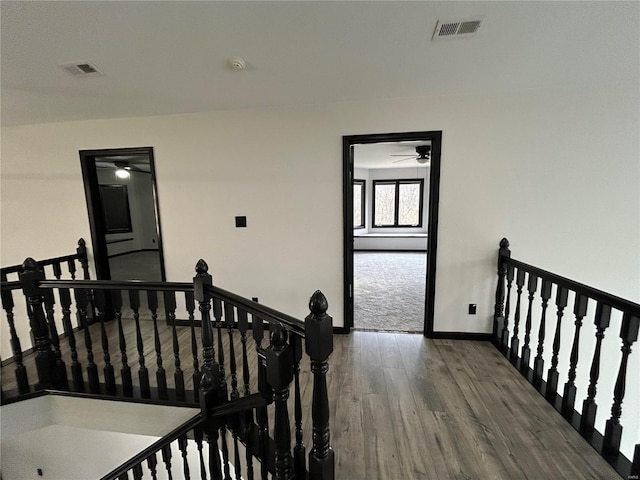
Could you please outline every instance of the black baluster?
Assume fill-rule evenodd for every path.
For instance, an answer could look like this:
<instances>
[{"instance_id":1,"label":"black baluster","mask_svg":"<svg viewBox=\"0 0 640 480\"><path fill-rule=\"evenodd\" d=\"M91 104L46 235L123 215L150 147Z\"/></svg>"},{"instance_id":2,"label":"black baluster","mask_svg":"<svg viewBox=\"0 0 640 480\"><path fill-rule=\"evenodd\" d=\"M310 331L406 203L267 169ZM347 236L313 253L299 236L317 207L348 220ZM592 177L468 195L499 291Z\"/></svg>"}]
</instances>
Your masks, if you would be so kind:
<instances>
[{"instance_id":1,"label":"black baluster","mask_svg":"<svg viewBox=\"0 0 640 480\"><path fill-rule=\"evenodd\" d=\"M305 340L306 352L311 360L311 371L314 377L312 408L313 432L313 446L309 456L308 468L309 472L309 480L326 480L335 478L335 460L334 453L330 446L329 407L326 376L329 367L328 358L333 349L333 336L332 317L326 313L328 306L327 300L320 291L316 291L310 299L310 315L305 318Z\"/></svg>"},{"instance_id":2,"label":"black baluster","mask_svg":"<svg viewBox=\"0 0 640 480\"><path fill-rule=\"evenodd\" d=\"M55 276L56 280L60 280L62 275L62 273L61 264L58 262L52 264L52 268L54 273L54 278Z\"/></svg>"},{"instance_id":3,"label":"black baluster","mask_svg":"<svg viewBox=\"0 0 640 480\"><path fill-rule=\"evenodd\" d=\"M175 317L176 303L175 292L171 291L164 291L164 302L167 322L171 325L172 331L174 362L175 371L174 376L174 383L176 391L176 396L177 400L182 401L186 400L186 395L184 381L184 375L181 369L181 364L178 339L176 327L176 315Z\"/></svg>"},{"instance_id":4,"label":"black baluster","mask_svg":"<svg viewBox=\"0 0 640 480\"><path fill-rule=\"evenodd\" d=\"M635 447L634 452L629 479L635 478L636 479L640 479L640 444L636 444Z\"/></svg>"},{"instance_id":5,"label":"black baluster","mask_svg":"<svg viewBox=\"0 0 640 480\"><path fill-rule=\"evenodd\" d=\"M132 471L134 477L134 480L143 480L143 475L142 464L140 463L133 466Z\"/></svg>"},{"instance_id":6,"label":"black baluster","mask_svg":"<svg viewBox=\"0 0 640 480\"><path fill-rule=\"evenodd\" d=\"M143 338L141 333L139 316L140 300L139 290L129 290L128 292L130 309L133 311L136 333L136 340L139 364L139 370L138 374L139 378L141 397L144 398L151 398L148 370L145 364L145 360Z\"/></svg>"},{"instance_id":7,"label":"black baluster","mask_svg":"<svg viewBox=\"0 0 640 480\"><path fill-rule=\"evenodd\" d=\"M590 433L594 429L597 406L595 399L600 370L600 361L602 340L604 339L604 333L610 322L611 312L611 306L598 302L594 321L596 328L596 344L590 370L590 381L587 393L587 397L583 402L583 406L580 427L581 431L585 433Z\"/></svg>"},{"instance_id":8,"label":"black baluster","mask_svg":"<svg viewBox=\"0 0 640 480\"><path fill-rule=\"evenodd\" d=\"M533 382L535 386L540 387L542 383L542 379L544 368L544 361L542 357L544 349L544 344L546 332L546 311L548 306L548 302L551 297L552 284L550 281L543 279L540 294L542 301L542 309L538 335L537 353L534 362Z\"/></svg>"},{"instance_id":9,"label":"black baluster","mask_svg":"<svg viewBox=\"0 0 640 480\"><path fill-rule=\"evenodd\" d=\"M199 456L200 464L200 476L201 480L207 480L206 467L204 459L203 448L203 441L204 433L202 428L203 427L199 426L194 429L194 438L196 443Z\"/></svg>"},{"instance_id":10,"label":"black baluster","mask_svg":"<svg viewBox=\"0 0 640 480\"><path fill-rule=\"evenodd\" d=\"M49 329L49 334L54 353L55 361L54 388L61 390L69 390L68 380L65 363L62 359L62 355L60 347L59 337L55 320L54 309L55 301L53 291L52 289L45 289L43 295L44 303L47 321Z\"/></svg>"},{"instance_id":11,"label":"black baluster","mask_svg":"<svg viewBox=\"0 0 640 480\"><path fill-rule=\"evenodd\" d=\"M620 419L622 412L622 403L624 398L626 385L626 377L628 358L631 352L632 344L637 340L640 327L640 318L632 315L624 311L620 333L623 344L621 349L622 353L622 357L614 389L614 400L611 409L611 416L606 422L602 453L606 455L617 455L619 451L623 427L620 423Z\"/></svg>"},{"instance_id":12,"label":"black baluster","mask_svg":"<svg viewBox=\"0 0 640 480\"><path fill-rule=\"evenodd\" d=\"M505 257L510 257L509 242L506 238L503 238L500 243L498 259L498 281L496 290L495 305L493 328L493 338L496 342L500 340L500 337L504 324L505 277L507 272L507 266L505 262Z\"/></svg>"},{"instance_id":13,"label":"black baluster","mask_svg":"<svg viewBox=\"0 0 640 480\"><path fill-rule=\"evenodd\" d=\"M264 324L262 319L254 315L252 318L252 330L258 358L258 370L257 374L258 390L266 403L272 402L272 393L266 379L266 368L264 362L264 352L262 347L262 343L264 336ZM256 408L256 421L258 428L258 444L260 456L263 460L261 463L261 479L266 480L268 476L268 470L267 461L263 461L268 457L268 428L268 414L267 405Z\"/></svg>"},{"instance_id":14,"label":"black baluster","mask_svg":"<svg viewBox=\"0 0 640 480\"><path fill-rule=\"evenodd\" d=\"M27 303L31 329L35 339L36 357L36 367L39 381L36 385L36 390L48 389L53 388L55 381L55 355L51 347L47 322L43 307L44 301L42 291L38 286L39 282L44 280L44 275L37 263L33 258L27 258L23 264L23 272L20 273L20 280Z\"/></svg>"},{"instance_id":15,"label":"black baluster","mask_svg":"<svg viewBox=\"0 0 640 480\"><path fill-rule=\"evenodd\" d=\"M127 397L133 397L133 389L132 374L130 366L128 364L127 348L122 319L122 295L120 290L112 290L110 293L112 307L113 307L117 323L118 329L119 346L121 357L121 374L123 395Z\"/></svg>"},{"instance_id":16,"label":"black baluster","mask_svg":"<svg viewBox=\"0 0 640 480\"><path fill-rule=\"evenodd\" d=\"M218 350L218 363L220 372L219 381L220 395L226 399L228 390L227 389L226 378L224 364L223 334L222 329L222 304L220 299L213 297L213 313L215 320L217 332Z\"/></svg>"},{"instance_id":17,"label":"black baluster","mask_svg":"<svg viewBox=\"0 0 640 480\"><path fill-rule=\"evenodd\" d=\"M514 273L515 269L511 264L507 268L507 272L506 276L507 280L507 289L505 309L504 324L500 340L502 351L505 356L508 354L509 348L509 325L510 305L510 301L512 285L514 278Z\"/></svg>"},{"instance_id":18,"label":"black baluster","mask_svg":"<svg viewBox=\"0 0 640 480\"><path fill-rule=\"evenodd\" d=\"M213 312L216 322L218 345L218 363L219 367L218 388L218 397L221 402L228 402L228 394L224 364L224 356L223 345L222 304L220 299L213 297ZM219 428L220 430L220 440L225 480L231 480L229 461L229 451L226 438L226 426L224 422L220 422Z\"/></svg>"},{"instance_id":19,"label":"black baluster","mask_svg":"<svg viewBox=\"0 0 640 480\"><path fill-rule=\"evenodd\" d=\"M235 352L233 334L233 328L235 323L234 306L227 301L224 306L225 314L225 322L228 330L229 346L229 365L231 377L231 399L235 399L239 398L238 384L236 366Z\"/></svg>"},{"instance_id":20,"label":"black baluster","mask_svg":"<svg viewBox=\"0 0 640 480\"><path fill-rule=\"evenodd\" d=\"M575 382L579 348L580 330L582 326L582 321L587 312L588 297L576 293L574 305L574 314L576 318L574 335L570 359L570 367L568 375L568 380L564 387L564 392L561 409L561 413L568 417L572 417L574 409L576 391Z\"/></svg>"},{"instance_id":21,"label":"black baluster","mask_svg":"<svg viewBox=\"0 0 640 480\"><path fill-rule=\"evenodd\" d=\"M247 396L251 394L250 381L250 376L247 352L247 344L248 316L246 311L238 309L238 328L241 338L243 369L243 395ZM254 417L253 416L253 410L248 410L244 416L242 424L242 430L244 438L248 439L252 438ZM253 468L253 454L252 443L250 440L245 442L245 450L247 466L247 479L252 480L254 475Z\"/></svg>"},{"instance_id":22,"label":"black baluster","mask_svg":"<svg viewBox=\"0 0 640 480\"><path fill-rule=\"evenodd\" d=\"M75 334L71 322L71 299L70 290L66 288L61 288L59 291L60 304L61 302L63 328L70 348L71 364L71 371L73 387L73 391L84 391L84 382L83 378L82 367L78 360L78 355Z\"/></svg>"},{"instance_id":23,"label":"black baluster","mask_svg":"<svg viewBox=\"0 0 640 480\"><path fill-rule=\"evenodd\" d=\"M236 431L234 429L233 434L234 450L234 473L236 479L242 479L242 473L240 456L238 439Z\"/></svg>"},{"instance_id":24,"label":"black baluster","mask_svg":"<svg viewBox=\"0 0 640 480\"><path fill-rule=\"evenodd\" d=\"M84 239L80 238L78 242L78 246L76 250L83 273L83 280L90 280L88 257L87 252L86 243ZM92 322L95 318L93 291L89 289L86 291L88 304L85 310L87 323Z\"/></svg>"},{"instance_id":25,"label":"black baluster","mask_svg":"<svg viewBox=\"0 0 640 480\"><path fill-rule=\"evenodd\" d=\"M16 331L14 321L14 315L13 310L15 306L11 290L1 290L1 296L2 306L5 311L10 330L10 341L14 360L16 365L15 374L19 394L29 393L29 386L27 372L23 362L23 357L21 343ZM7 282L7 276L3 273L0 281Z\"/></svg>"},{"instance_id":26,"label":"black baluster","mask_svg":"<svg viewBox=\"0 0 640 480\"><path fill-rule=\"evenodd\" d=\"M151 454L147 459L147 465L149 469L153 480L157 480L157 458L155 453Z\"/></svg>"},{"instance_id":27,"label":"black baluster","mask_svg":"<svg viewBox=\"0 0 640 480\"><path fill-rule=\"evenodd\" d=\"M128 472L125 472L118 476L118 480L129 480Z\"/></svg>"},{"instance_id":28,"label":"black baluster","mask_svg":"<svg viewBox=\"0 0 640 480\"><path fill-rule=\"evenodd\" d=\"M87 370L89 389L90 393L99 393L99 384L97 368L95 364L92 349L92 342L86 314L88 301L86 289L74 288L74 295L76 306L76 317L79 328L83 330L83 336L86 352L87 350ZM78 391L84 391L84 387Z\"/></svg>"},{"instance_id":29,"label":"black baluster","mask_svg":"<svg viewBox=\"0 0 640 480\"><path fill-rule=\"evenodd\" d=\"M510 358L512 363L515 363L518 357L519 347L519 340L518 336L521 311L521 296L525 279L525 274L524 270L518 269L516 276L517 297L514 319L514 328L511 343L511 347Z\"/></svg>"},{"instance_id":30,"label":"black baluster","mask_svg":"<svg viewBox=\"0 0 640 480\"><path fill-rule=\"evenodd\" d=\"M219 480L223 477L217 443L219 432L219 419L210 415L210 410L221 403L218 377L220 373L219 365L215 364L215 350L213 344L213 333L210 314L211 306L211 296L207 289L212 286L212 277L208 273L208 265L201 258L196 265L196 275L194 279L194 297L198 301L202 324L201 330L202 340L203 361L199 397L200 405L205 422L203 426L206 434L209 448L209 464L211 480Z\"/></svg>"},{"instance_id":31,"label":"black baluster","mask_svg":"<svg viewBox=\"0 0 640 480\"><path fill-rule=\"evenodd\" d=\"M528 307L525 328L524 346L522 348L520 369L523 374L526 374L529 368L530 352L531 354L530 345L530 336L532 324L532 312L534 296L537 289L538 277L530 273L529 272L527 288L529 293L528 298Z\"/></svg>"},{"instance_id":32,"label":"black baluster","mask_svg":"<svg viewBox=\"0 0 640 480\"><path fill-rule=\"evenodd\" d=\"M162 447L161 452L162 459L166 469L168 476L168 480L173 480L171 469L171 460L172 456L171 447L171 443Z\"/></svg>"},{"instance_id":33,"label":"black baluster","mask_svg":"<svg viewBox=\"0 0 640 480\"><path fill-rule=\"evenodd\" d=\"M240 333L242 350L243 370L243 395L246 396L250 395L250 374L247 353L247 342L248 320L247 312L243 310L238 309L238 329Z\"/></svg>"},{"instance_id":34,"label":"black baluster","mask_svg":"<svg viewBox=\"0 0 640 480\"><path fill-rule=\"evenodd\" d=\"M178 447L180 451L182 459L183 469L183 476L184 480L190 480L190 472L188 460L188 450L187 452L188 440L186 434L182 434L178 439Z\"/></svg>"},{"instance_id":35,"label":"black baluster","mask_svg":"<svg viewBox=\"0 0 640 480\"><path fill-rule=\"evenodd\" d=\"M72 280L75 280L76 278L76 269L75 260L72 259L67 261L67 265L69 273L69 274Z\"/></svg>"},{"instance_id":36,"label":"black baluster","mask_svg":"<svg viewBox=\"0 0 640 480\"><path fill-rule=\"evenodd\" d=\"M191 348L193 359L194 372L192 378L194 393L194 399L197 403L199 396L199 391L201 374L199 369L198 350L198 345L195 330L195 319L194 315L195 307L195 302L193 292L185 292L185 300L186 308L188 312L191 338Z\"/></svg>"},{"instance_id":37,"label":"black baluster","mask_svg":"<svg viewBox=\"0 0 640 480\"><path fill-rule=\"evenodd\" d=\"M290 346L293 352L294 372L294 408L295 430L294 465L295 474L297 478L304 478L306 470L306 449L303 440L302 417L302 409L300 385L299 377L300 371L300 363L303 354L302 341L300 336L294 334L290 336Z\"/></svg>"},{"instance_id":38,"label":"black baluster","mask_svg":"<svg viewBox=\"0 0 640 480\"><path fill-rule=\"evenodd\" d=\"M151 313L154 333L154 341L156 356L156 361L157 367L156 376L158 391L158 395L160 399L168 399L168 393L165 369L163 367L163 362L161 350L162 345L160 341L157 319L158 300L156 291L152 290L147 291L148 306Z\"/></svg>"},{"instance_id":39,"label":"black baluster","mask_svg":"<svg viewBox=\"0 0 640 480\"><path fill-rule=\"evenodd\" d=\"M103 356L105 365L103 371L105 382L105 390L107 395L116 395L116 388L114 368L111 363L108 338L106 327L106 295L104 290L96 290L94 293L94 297L95 305L98 311L98 316L100 324L101 336L101 341L103 352Z\"/></svg>"},{"instance_id":40,"label":"black baluster","mask_svg":"<svg viewBox=\"0 0 640 480\"><path fill-rule=\"evenodd\" d=\"M291 441L291 436L287 402L289 395L289 385L293 379L293 353L287 342L287 333L281 324L276 324L270 334L270 347L265 350L265 356L267 376L267 380L273 391L273 398L275 406L274 432L275 448L275 480L288 480L292 474Z\"/></svg>"},{"instance_id":41,"label":"black baluster","mask_svg":"<svg viewBox=\"0 0 640 480\"><path fill-rule=\"evenodd\" d=\"M568 289L561 286L557 286L556 295L557 319L553 343L553 350L550 368L547 375L547 382L545 396L550 402L554 402L556 397L559 377L559 374L557 370L559 350L561 343L561 324L565 308L568 302Z\"/></svg>"}]
</instances>

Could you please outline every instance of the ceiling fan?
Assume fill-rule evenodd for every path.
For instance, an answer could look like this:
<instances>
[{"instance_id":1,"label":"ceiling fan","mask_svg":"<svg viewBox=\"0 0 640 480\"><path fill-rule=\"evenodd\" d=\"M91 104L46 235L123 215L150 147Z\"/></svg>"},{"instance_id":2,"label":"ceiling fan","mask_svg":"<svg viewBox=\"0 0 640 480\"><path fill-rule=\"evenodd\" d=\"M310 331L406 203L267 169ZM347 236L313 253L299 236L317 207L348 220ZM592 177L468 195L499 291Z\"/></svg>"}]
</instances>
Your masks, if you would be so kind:
<instances>
[{"instance_id":1,"label":"ceiling fan","mask_svg":"<svg viewBox=\"0 0 640 480\"><path fill-rule=\"evenodd\" d=\"M416 154L418 154L414 156L398 155L390 155L393 156L403 156L406 158L399 159L392 162L393 163L397 163L412 159L417 161L420 164L426 164L430 161L430 157L431 145L420 145L416 147Z\"/></svg>"}]
</instances>

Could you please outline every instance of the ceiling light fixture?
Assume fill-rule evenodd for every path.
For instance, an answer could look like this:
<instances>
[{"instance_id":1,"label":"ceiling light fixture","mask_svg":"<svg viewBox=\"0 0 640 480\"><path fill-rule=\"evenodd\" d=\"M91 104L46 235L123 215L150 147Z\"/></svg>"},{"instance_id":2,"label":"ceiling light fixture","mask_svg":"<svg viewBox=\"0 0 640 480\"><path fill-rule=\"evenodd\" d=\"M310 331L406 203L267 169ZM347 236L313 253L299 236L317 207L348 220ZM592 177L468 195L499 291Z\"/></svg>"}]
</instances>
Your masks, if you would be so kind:
<instances>
[{"instance_id":1,"label":"ceiling light fixture","mask_svg":"<svg viewBox=\"0 0 640 480\"><path fill-rule=\"evenodd\" d=\"M126 179L130 178L130 166L125 162L115 162L116 169L115 173L116 177L122 179Z\"/></svg>"}]
</instances>

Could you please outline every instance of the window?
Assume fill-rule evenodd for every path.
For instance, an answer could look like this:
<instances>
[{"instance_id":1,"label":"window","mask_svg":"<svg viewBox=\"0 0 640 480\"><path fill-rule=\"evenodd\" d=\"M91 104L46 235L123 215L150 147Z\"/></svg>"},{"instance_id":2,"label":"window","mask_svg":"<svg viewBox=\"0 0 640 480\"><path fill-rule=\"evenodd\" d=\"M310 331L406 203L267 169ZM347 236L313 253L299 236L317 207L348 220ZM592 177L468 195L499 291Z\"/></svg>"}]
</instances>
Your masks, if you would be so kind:
<instances>
[{"instance_id":1,"label":"window","mask_svg":"<svg viewBox=\"0 0 640 480\"><path fill-rule=\"evenodd\" d=\"M423 192L424 184L424 179L413 179L409 180L373 180L373 227L422 227Z\"/></svg>"},{"instance_id":2,"label":"window","mask_svg":"<svg viewBox=\"0 0 640 480\"><path fill-rule=\"evenodd\" d=\"M363 228L365 227L365 191L366 181L354 179L353 186L353 204L354 212L353 210L354 229Z\"/></svg>"},{"instance_id":3,"label":"window","mask_svg":"<svg viewBox=\"0 0 640 480\"><path fill-rule=\"evenodd\" d=\"M132 228L129 204L127 185L99 185L105 222L105 234L132 232Z\"/></svg>"}]
</instances>

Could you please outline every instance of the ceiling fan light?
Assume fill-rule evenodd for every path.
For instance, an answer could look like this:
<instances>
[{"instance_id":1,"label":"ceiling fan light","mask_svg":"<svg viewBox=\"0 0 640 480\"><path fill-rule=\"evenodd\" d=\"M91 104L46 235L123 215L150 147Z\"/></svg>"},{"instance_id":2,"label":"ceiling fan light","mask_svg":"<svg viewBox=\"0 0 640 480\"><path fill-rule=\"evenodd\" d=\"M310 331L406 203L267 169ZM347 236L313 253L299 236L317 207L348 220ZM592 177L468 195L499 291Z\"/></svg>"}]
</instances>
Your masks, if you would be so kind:
<instances>
[{"instance_id":1,"label":"ceiling fan light","mask_svg":"<svg viewBox=\"0 0 640 480\"><path fill-rule=\"evenodd\" d=\"M130 178L130 173L127 169L119 167L119 168L116 169L115 173L117 178L123 179L127 179Z\"/></svg>"}]
</instances>

